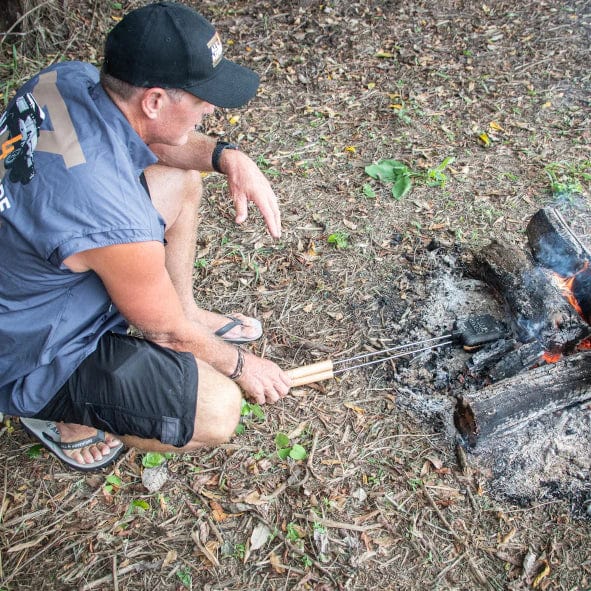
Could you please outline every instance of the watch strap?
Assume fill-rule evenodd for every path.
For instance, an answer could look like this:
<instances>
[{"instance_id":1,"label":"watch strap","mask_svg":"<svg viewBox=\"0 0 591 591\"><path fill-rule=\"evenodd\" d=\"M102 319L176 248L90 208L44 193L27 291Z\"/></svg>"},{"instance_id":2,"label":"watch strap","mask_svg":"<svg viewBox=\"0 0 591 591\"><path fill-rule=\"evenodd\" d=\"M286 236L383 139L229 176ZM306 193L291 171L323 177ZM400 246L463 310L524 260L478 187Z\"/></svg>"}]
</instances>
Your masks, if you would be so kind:
<instances>
[{"instance_id":1,"label":"watch strap","mask_svg":"<svg viewBox=\"0 0 591 591\"><path fill-rule=\"evenodd\" d=\"M229 142L222 141L218 141L212 153L212 158L211 162L213 170L219 173L223 173L220 166L220 160L222 153L224 149L230 149L235 150L239 149L238 146Z\"/></svg>"}]
</instances>

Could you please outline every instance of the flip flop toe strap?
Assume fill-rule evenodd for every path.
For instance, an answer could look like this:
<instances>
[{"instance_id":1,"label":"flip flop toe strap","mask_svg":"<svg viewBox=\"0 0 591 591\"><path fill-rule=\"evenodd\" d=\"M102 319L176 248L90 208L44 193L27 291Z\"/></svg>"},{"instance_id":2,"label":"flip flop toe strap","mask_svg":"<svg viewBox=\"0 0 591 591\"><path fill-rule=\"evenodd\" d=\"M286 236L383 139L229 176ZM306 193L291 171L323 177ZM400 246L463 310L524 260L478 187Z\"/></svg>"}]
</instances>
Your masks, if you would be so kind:
<instances>
[{"instance_id":1,"label":"flip flop toe strap","mask_svg":"<svg viewBox=\"0 0 591 591\"><path fill-rule=\"evenodd\" d=\"M98 443L105 442L105 432L101 430L98 430L96 435L85 439L73 442L60 442L59 445L63 450L76 450L84 448Z\"/></svg>"},{"instance_id":2,"label":"flip flop toe strap","mask_svg":"<svg viewBox=\"0 0 591 591\"><path fill-rule=\"evenodd\" d=\"M242 326L244 324L241 320L234 317L228 316L229 320L231 321L216 331L215 335L220 337L224 335L230 331L234 328L238 326Z\"/></svg>"}]
</instances>

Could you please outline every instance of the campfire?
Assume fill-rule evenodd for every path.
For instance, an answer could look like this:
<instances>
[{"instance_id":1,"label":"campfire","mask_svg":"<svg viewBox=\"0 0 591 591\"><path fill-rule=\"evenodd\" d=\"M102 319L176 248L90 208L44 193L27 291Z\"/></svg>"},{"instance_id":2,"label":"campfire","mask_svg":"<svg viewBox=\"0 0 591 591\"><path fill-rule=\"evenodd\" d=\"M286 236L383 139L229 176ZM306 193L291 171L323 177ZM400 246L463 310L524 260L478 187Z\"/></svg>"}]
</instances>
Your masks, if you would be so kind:
<instances>
[{"instance_id":1,"label":"campfire","mask_svg":"<svg viewBox=\"0 0 591 591\"><path fill-rule=\"evenodd\" d=\"M511 245L494 242L467 258L466 265L468 271L489 285L503 301L512 330L510 338L495 342L474 354L468 365L472 372L485 375L491 383L477 392L459 398L455 416L456 428L471 447L476 447L482 439L518 427L533 417L591 400L591 389L586 388L591 376L587 370L591 365L589 316L591 277L590 265L591 254L555 209L545 207L531 218L526 231L531 254ZM519 376L527 370L527 380Z\"/></svg>"},{"instance_id":2,"label":"campfire","mask_svg":"<svg viewBox=\"0 0 591 591\"><path fill-rule=\"evenodd\" d=\"M394 385L398 404L456 444L458 457L466 456L479 472L485 474L490 492L519 503L526 503L543 498L569 498L577 508L584 508L591 495L591 328L591 254L558 212L551 208L543 208L531 218L526 229L527 242L517 245L494 241L477 250L453 250L445 246L427 249L430 274L424 289L416 287L417 300L429 301L428 306L410 307L405 299L400 306L392 299L392 325L405 328L405 341L423 337L424 331L437 335L449 330L452 322L486 314L507 327L494 338L476 347L451 345L405 360L396 360L387 376ZM409 317L401 324L397 319L405 307Z\"/></svg>"}]
</instances>

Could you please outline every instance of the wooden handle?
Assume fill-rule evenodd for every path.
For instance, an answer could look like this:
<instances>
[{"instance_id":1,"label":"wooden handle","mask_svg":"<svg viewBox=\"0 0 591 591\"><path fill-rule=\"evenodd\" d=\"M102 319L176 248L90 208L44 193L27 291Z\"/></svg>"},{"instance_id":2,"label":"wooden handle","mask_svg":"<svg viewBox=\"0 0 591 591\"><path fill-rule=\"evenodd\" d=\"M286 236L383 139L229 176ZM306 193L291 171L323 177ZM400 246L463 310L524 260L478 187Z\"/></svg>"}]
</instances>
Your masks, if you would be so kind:
<instances>
[{"instance_id":1,"label":"wooden handle","mask_svg":"<svg viewBox=\"0 0 591 591\"><path fill-rule=\"evenodd\" d=\"M328 372L332 372L333 368L333 363L331 359L327 360L304 366L287 370L286 372L292 380L295 380L307 376ZM304 382L308 384L312 382Z\"/></svg>"},{"instance_id":2,"label":"wooden handle","mask_svg":"<svg viewBox=\"0 0 591 591\"><path fill-rule=\"evenodd\" d=\"M335 376L332 370L328 371L304 375L294 378L292 376L292 387L304 385L330 379ZM286 373L290 374L290 369Z\"/></svg>"}]
</instances>

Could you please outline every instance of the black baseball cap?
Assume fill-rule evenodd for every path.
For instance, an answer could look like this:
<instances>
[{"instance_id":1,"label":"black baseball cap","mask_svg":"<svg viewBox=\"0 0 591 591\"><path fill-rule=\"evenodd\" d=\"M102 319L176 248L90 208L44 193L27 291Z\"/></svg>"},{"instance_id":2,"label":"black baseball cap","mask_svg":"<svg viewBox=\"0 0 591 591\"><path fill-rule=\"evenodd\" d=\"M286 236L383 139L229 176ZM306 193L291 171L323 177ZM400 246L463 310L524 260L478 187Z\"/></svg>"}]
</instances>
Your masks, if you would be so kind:
<instances>
[{"instance_id":1,"label":"black baseball cap","mask_svg":"<svg viewBox=\"0 0 591 591\"><path fill-rule=\"evenodd\" d=\"M182 89L218 107L233 108L245 105L256 93L260 79L254 71L223 58L223 46L219 35L211 23L190 7L172 2L158 2L130 11L111 31L106 38L104 68L105 73L138 87L157 87Z\"/></svg>"}]
</instances>

